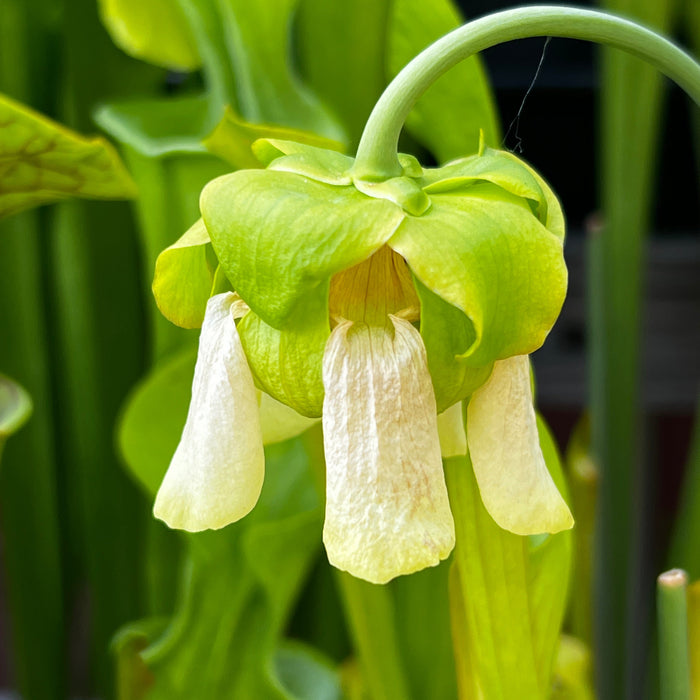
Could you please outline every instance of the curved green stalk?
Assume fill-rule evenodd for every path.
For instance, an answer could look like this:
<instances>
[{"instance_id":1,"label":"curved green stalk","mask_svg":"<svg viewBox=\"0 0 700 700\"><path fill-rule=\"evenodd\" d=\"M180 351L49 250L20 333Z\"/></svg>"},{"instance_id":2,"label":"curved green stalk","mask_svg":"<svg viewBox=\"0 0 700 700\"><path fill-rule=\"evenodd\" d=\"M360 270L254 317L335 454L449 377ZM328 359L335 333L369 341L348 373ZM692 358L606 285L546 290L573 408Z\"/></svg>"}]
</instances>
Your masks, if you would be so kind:
<instances>
[{"instance_id":1,"label":"curved green stalk","mask_svg":"<svg viewBox=\"0 0 700 700\"><path fill-rule=\"evenodd\" d=\"M511 40L541 36L551 36L592 41L622 49L647 61L681 86L696 103L700 104L700 64L674 44L656 33L633 22L606 13L560 6L532 6L495 13L466 24L430 46L409 63L396 77L382 95L369 118L359 145L353 173L357 179L380 180L401 175L402 170L397 157L398 138L406 117L422 93L444 73L459 62L480 51Z\"/></svg>"}]
</instances>

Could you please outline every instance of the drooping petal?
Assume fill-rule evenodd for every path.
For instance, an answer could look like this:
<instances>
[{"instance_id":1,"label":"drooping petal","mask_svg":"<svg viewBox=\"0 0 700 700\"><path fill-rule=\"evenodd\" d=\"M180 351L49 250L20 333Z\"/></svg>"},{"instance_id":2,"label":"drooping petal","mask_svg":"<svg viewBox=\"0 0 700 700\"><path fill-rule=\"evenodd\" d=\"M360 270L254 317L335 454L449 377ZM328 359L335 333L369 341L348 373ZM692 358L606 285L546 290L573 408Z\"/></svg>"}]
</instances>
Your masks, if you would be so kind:
<instances>
[{"instance_id":1,"label":"drooping petal","mask_svg":"<svg viewBox=\"0 0 700 700\"><path fill-rule=\"evenodd\" d=\"M572 515L549 474L540 448L530 382L528 357L523 355L496 362L491 376L487 383L474 393L467 408L467 440L475 474L485 507L500 527L520 535L558 532L573 527Z\"/></svg>"},{"instance_id":2,"label":"drooping petal","mask_svg":"<svg viewBox=\"0 0 700 700\"><path fill-rule=\"evenodd\" d=\"M265 445L283 441L299 435L319 421L302 415L291 408L273 398L264 392L260 392L260 420L262 432L262 438Z\"/></svg>"},{"instance_id":3,"label":"drooping petal","mask_svg":"<svg viewBox=\"0 0 700 700\"><path fill-rule=\"evenodd\" d=\"M393 326L380 327L344 321L333 330L326 349L323 366L325 393L323 413L324 442L327 467L327 497L324 540L329 560L336 567L374 583L384 583L397 576L435 565L448 556L454 545L454 526L446 489L440 453L435 402L422 341L417 331L407 321L391 316Z\"/></svg>"},{"instance_id":4,"label":"drooping petal","mask_svg":"<svg viewBox=\"0 0 700 700\"><path fill-rule=\"evenodd\" d=\"M443 458L466 455L467 453L467 446L466 435L464 425L463 406L462 402L458 402L437 416L437 421L441 452Z\"/></svg>"},{"instance_id":5,"label":"drooping petal","mask_svg":"<svg viewBox=\"0 0 700 700\"><path fill-rule=\"evenodd\" d=\"M251 374L235 327L236 296L230 292L213 296L208 302L202 329L192 389L192 397L183 434L156 498L154 514L172 527L193 532L220 528L245 516L258 500L264 477L264 456L257 397Z\"/></svg>"}]
</instances>

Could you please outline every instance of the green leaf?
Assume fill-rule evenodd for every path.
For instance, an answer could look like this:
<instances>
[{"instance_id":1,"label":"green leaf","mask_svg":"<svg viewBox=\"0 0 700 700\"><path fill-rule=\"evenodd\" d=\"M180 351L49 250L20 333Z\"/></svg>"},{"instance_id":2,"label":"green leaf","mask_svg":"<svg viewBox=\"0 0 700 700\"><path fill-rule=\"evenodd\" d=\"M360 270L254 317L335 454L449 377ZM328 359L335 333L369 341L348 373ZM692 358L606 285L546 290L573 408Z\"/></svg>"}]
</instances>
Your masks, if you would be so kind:
<instances>
[{"instance_id":1,"label":"green leaf","mask_svg":"<svg viewBox=\"0 0 700 700\"><path fill-rule=\"evenodd\" d=\"M296 18L296 48L301 71L309 84L332 110L350 135L351 147L356 145L369 115L385 85L385 60L387 27L391 2L387 0L355 0L351 2L329 2L325 0L300 0Z\"/></svg>"},{"instance_id":2,"label":"green leaf","mask_svg":"<svg viewBox=\"0 0 700 700\"><path fill-rule=\"evenodd\" d=\"M134 184L111 145L102 138L84 138L5 96L0 94L0 217L11 215L28 208L73 196L107 199L131 198L136 194Z\"/></svg>"},{"instance_id":3,"label":"green leaf","mask_svg":"<svg viewBox=\"0 0 700 700\"><path fill-rule=\"evenodd\" d=\"M327 306L321 300L327 298L327 286L332 275L367 258L390 238L404 214L390 202L366 197L352 187L335 187L293 173L249 170L236 172L217 179L204 189L200 203L203 217L219 260L235 289L252 309L269 325L282 329L296 322L304 322L308 306L316 316L308 319L311 324L327 318Z\"/></svg>"},{"instance_id":4,"label":"green leaf","mask_svg":"<svg viewBox=\"0 0 700 700\"><path fill-rule=\"evenodd\" d=\"M238 111L245 120L252 122L277 124L313 132L341 141L345 140L342 129L311 91L302 84L290 65L290 24L299 0L270 0L252 3L245 0L223 0L219 3L223 27L236 78Z\"/></svg>"},{"instance_id":5,"label":"green leaf","mask_svg":"<svg viewBox=\"0 0 700 700\"><path fill-rule=\"evenodd\" d=\"M258 168L283 154L276 148L271 146L273 154L269 160L260 157L263 149L253 148L253 144L260 139L271 140L273 145L277 140L300 143L327 149L342 150L342 144L310 132L289 127L259 124L245 122L231 107L227 107L223 117L209 136L204 140L204 144L209 151L227 161L237 169Z\"/></svg>"},{"instance_id":6,"label":"green leaf","mask_svg":"<svg viewBox=\"0 0 700 700\"><path fill-rule=\"evenodd\" d=\"M118 431L118 439L121 453L129 469L150 496L155 496L177 446L186 418L189 404L196 357L196 348L184 351L158 365L145 380L135 388L125 407Z\"/></svg>"},{"instance_id":7,"label":"green leaf","mask_svg":"<svg viewBox=\"0 0 700 700\"><path fill-rule=\"evenodd\" d=\"M566 455L567 471L571 487L572 509L576 522L576 526L573 532L575 543L574 573L572 577L572 584L570 625L572 634L589 646L593 644L593 558L595 535L597 496L599 484L599 470L591 454L590 433L590 421L588 415L584 414L575 427L567 447Z\"/></svg>"},{"instance_id":8,"label":"green leaf","mask_svg":"<svg viewBox=\"0 0 700 700\"><path fill-rule=\"evenodd\" d=\"M627 583L647 576L656 566L641 529L634 527L653 513L638 513L638 493L653 492L654 486L645 483L640 455L646 452L641 425L640 371L643 347L641 330L647 233L654 204L659 167L658 148L665 83L658 71L630 54L606 48L601 51L598 155L602 230L589 237L588 265L589 377L592 447L602 475L598 502L596 547L594 568L607 574L596 579L595 638L597 690L604 697L637 697L645 692L649 616L653 607L649 587L630 588ZM679 3L675 0L603 0L602 8L666 33L673 27Z\"/></svg>"},{"instance_id":9,"label":"green leaf","mask_svg":"<svg viewBox=\"0 0 700 700\"><path fill-rule=\"evenodd\" d=\"M28 419L32 412L32 401L26 391L19 385L4 375L0 374L0 455L5 440L23 426Z\"/></svg>"},{"instance_id":10,"label":"green leaf","mask_svg":"<svg viewBox=\"0 0 700 700\"><path fill-rule=\"evenodd\" d=\"M544 700L549 697L552 669L565 607L571 548L571 537L569 531L543 537L520 537L498 527L484 508L468 457L445 460L446 473L457 533L457 544L454 554L454 575L451 589L453 630L462 629L456 650L460 688L467 698L478 686L482 696L498 700L516 697L526 700ZM538 420L541 444L548 468L559 489L563 486L561 467L551 436L542 421Z\"/></svg>"},{"instance_id":11,"label":"green leaf","mask_svg":"<svg viewBox=\"0 0 700 700\"><path fill-rule=\"evenodd\" d=\"M281 683L293 697L303 700L341 700L341 690L338 675L329 662L317 650L297 642L285 641L278 648L274 658L274 666Z\"/></svg>"},{"instance_id":12,"label":"green leaf","mask_svg":"<svg viewBox=\"0 0 700 700\"><path fill-rule=\"evenodd\" d=\"M565 296L567 275L560 241L535 218L525 201L489 184L473 185L459 195L435 194L431 196L432 208L420 218L407 217L388 244L406 259L414 274L428 289L465 313L473 325L475 336L472 344L462 355L467 366L478 367L509 356L529 354L541 345L557 317Z\"/></svg>"},{"instance_id":13,"label":"green leaf","mask_svg":"<svg viewBox=\"0 0 700 700\"><path fill-rule=\"evenodd\" d=\"M429 698L433 700L453 700L458 697L456 683L455 666L449 614L449 592L448 581L451 562L443 562L438 566L407 576L398 577L390 584L395 598L397 638L401 650L412 698Z\"/></svg>"},{"instance_id":14,"label":"green leaf","mask_svg":"<svg viewBox=\"0 0 700 700\"><path fill-rule=\"evenodd\" d=\"M208 233L201 218L174 243L165 250L157 257L153 285L153 293L160 312L173 323L184 328L199 328L202 324L206 307L214 282L216 263Z\"/></svg>"},{"instance_id":15,"label":"green leaf","mask_svg":"<svg viewBox=\"0 0 700 700\"><path fill-rule=\"evenodd\" d=\"M193 70L200 66L200 60L192 32L178 3L166 0L149 0L145 2L138 0L99 0L100 16L113 41L129 55L170 69Z\"/></svg>"},{"instance_id":16,"label":"green leaf","mask_svg":"<svg viewBox=\"0 0 700 700\"><path fill-rule=\"evenodd\" d=\"M137 211L144 258L144 279L150 280L159 255L199 218L198 200L201 189L208 181L228 170L226 163L206 152L200 141L210 128L207 101L202 98L189 98L184 100L131 102L106 107L98 112L98 122L125 146L125 156L139 188ZM162 357L192 340L164 318L153 302L150 288L143 288L151 323L154 357ZM201 250L182 248L165 255L165 259L176 267L180 263L188 266L194 262L202 263L205 258ZM189 325L195 325L195 319L204 311L196 312L197 299L202 300L196 293L186 316ZM196 264L197 282L192 284L193 289L200 290L208 273ZM165 295L161 293L159 300L167 311L168 316L179 317L180 313L165 301ZM207 265L216 263L207 256Z\"/></svg>"},{"instance_id":17,"label":"green leaf","mask_svg":"<svg viewBox=\"0 0 700 700\"><path fill-rule=\"evenodd\" d=\"M147 679L149 700L191 697L201 697L236 700L240 698L273 698L281 700L296 700L297 696L284 684L285 678L297 684L305 679L293 674L291 666L302 663L298 649L280 654L280 640L289 612L320 543L320 513L303 450L297 442L267 449L267 476L258 506L243 520L220 531L188 536L190 559L178 608L166 629L159 636L160 624L154 622L122 634L136 640L136 644L121 645L122 653L131 655L130 668L137 667L136 678ZM330 691L334 686L331 672L305 657L302 662L307 681L310 673ZM145 687L137 685L135 692L119 700L135 700ZM139 671L135 652L143 665ZM139 651L146 638L150 643Z\"/></svg>"},{"instance_id":18,"label":"green leaf","mask_svg":"<svg viewBox=\"0 0 700 700\"><path fill-rule=\"evenodd\" d=\"M480 129L484 131L487 143L494 145L499 141L499 128L493 99L479 58L474 57L461 62L438 80L419 100L406 122L406 129L432 151L440 162L476 152L479 142ZM392 4L389 39L388 68L391 76L396 75L400 69L431 43L463 23L453 3L448 0L434 0L428 4L420 0L395 0Z\"/></svg>"},{"instance_id":19,"label":"green leaf","mask_svg":"<svg viewBox=\"0 0 700 700\"><path fill-rule=\"evenodd\" d=\"M220 114L212 115L210 100L207 96L188 96L169 99L130 100L114 103L100 107L95 114L95 119L99 126L121 143L128 146L144 156L155 157L187 153L205 153L202 141L213 128Z\"/></svg>"},{"instance_id":20,"label":"green leaf","mask_svg":"<svg viewBox=\"0 0 700 700\"><path fill-rule=\"evenodd\" d=\"M8 441L3 451L3 464L0 470L0 506L9 618L16 684L23 696L44 700L67 695L65 652L66 643L65 573L61 550L63 518L59 514L59 502L54 435L52 384L49 371L52 364L46 312L46 300L42 292L46 274L44 255L46 238L42 234L38 212L26 212L0 223L0 344L0 365L27 388L35 403L33 419Z\"/></svg>"}]
</instances>

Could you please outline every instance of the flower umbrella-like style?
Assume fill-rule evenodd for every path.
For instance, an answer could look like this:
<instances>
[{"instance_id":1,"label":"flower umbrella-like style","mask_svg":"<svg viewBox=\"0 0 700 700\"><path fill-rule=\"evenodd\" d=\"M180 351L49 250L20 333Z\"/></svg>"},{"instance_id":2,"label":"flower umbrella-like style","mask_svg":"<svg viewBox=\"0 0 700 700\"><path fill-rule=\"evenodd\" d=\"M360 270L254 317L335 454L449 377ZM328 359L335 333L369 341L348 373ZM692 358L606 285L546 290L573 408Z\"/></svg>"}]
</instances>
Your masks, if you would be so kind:
<instances>
[{"instance_id":1,"label":"flower umbrella-like style","mask_svg":"<svg viewBox=\"0 0 700 700\"><path fill-rule=\"evenodd\" d=\"M171 526L193 531L221 527L244 516L255 504L262 484L264 459L256 388L305 417L322 417L327 468L325 544L331 564L377 584L440 562L454 547L454 527L442 469L437 414L467 399L467 443L484 504L498 525L518 534L553 533L573 526L572 516L548 473L539 446L531 392L528 354L540 347L558 315L567 285L562 250L564 223L559 204L544 180L511 154L482 147L479 153L436 169L423 169L413 157L401 156L403 175L379 183L352 177L353 158L332 151L285 141L261 140L254 147L266 170L241 170L211 181L204 189L200 202L203 220L169 251L197 250L211 243L219 265L235 293L223 291L210 297L204 315L190 409L182 438L159 492L154 512ZM170 317L182 316L162 289L167 270L159 270L154 285L160 308Z\"/></svg>"}]
</instances>

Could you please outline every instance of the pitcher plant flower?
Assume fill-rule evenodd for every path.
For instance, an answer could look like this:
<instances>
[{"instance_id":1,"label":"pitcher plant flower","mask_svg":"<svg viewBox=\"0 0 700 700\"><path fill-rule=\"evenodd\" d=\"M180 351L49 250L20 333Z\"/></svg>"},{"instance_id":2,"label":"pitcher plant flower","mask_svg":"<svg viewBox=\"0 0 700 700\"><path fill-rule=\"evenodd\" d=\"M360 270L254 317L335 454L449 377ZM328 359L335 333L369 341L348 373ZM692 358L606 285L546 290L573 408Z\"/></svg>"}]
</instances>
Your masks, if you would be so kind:
<instances>
[{"instance_id":1,"label":"pitcher plant flower","mask_svg":"<svg viewBox=\"0 0 700 700\"><path fill-rule=\"evenodd\" d=\"M481 146L479 153L438 168L422 168L413 156L400 156L402 175L377 182L353 174L354 159L338 152L288 141L257 141L254 151L267 168L237 171L211 181L199 200L203 219L164 255L154 285L160 309L183 325L183 292L198 289L191 326L203 321L190 408L182 438L156 499L155 514L171 526L193 531L223 526L244 516L255 504L263 481L263 444L258 403L261 395L292 409L299 420L322 418L327 472L324 542L330 563L376 584L441 562L454 548L454 526L443 474L437 416L449 409L460 422L462 402L466 402L466 440L485 507L500 526L518 534L553 533L573 526L572 516L547 471L539 446L531 393L528 355L541 345L559 313L566 290L567 274L562 251L564 221L557 199L542 178L514 155ZM175 270L187 272L170 299Z\"/></svg>"}]
</instances>

